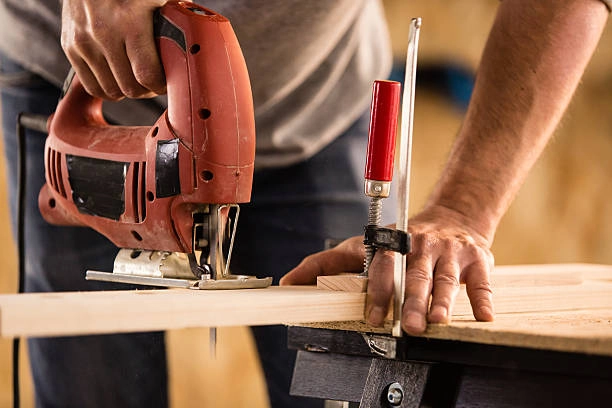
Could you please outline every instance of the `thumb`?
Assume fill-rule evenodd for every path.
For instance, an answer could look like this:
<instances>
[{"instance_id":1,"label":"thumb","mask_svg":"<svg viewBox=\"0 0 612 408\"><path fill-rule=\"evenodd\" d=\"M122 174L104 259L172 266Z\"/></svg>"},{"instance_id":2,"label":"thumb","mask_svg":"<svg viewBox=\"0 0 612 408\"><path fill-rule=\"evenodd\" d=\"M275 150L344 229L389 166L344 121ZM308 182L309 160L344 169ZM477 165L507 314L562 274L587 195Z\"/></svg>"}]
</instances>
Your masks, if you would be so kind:
<instances>
[{"instance_id":1,"label":"thumb","mask_svg":"<svg viewBox=\"0 0 612 408\"><path fill-rule=\"evenodd\" d=\"M363 267L363 262L365 254L361 236L356 236L346 240L334 248L307 256L301 263L285 275L280 281L280 285L298 285L315 284L317 276L328 275L335 275L347 272L360 272Z\"/></svg>"}]
</instances>

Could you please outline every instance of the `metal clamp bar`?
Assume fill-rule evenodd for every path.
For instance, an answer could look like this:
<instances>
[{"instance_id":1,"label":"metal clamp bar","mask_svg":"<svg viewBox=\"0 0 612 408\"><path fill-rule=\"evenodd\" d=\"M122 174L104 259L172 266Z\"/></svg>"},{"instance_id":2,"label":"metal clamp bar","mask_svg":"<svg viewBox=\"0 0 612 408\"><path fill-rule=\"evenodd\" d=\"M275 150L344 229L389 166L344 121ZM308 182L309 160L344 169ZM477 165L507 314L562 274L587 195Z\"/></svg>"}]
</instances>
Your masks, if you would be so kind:
<instances>
[{"instance_id":1,"label":"metal clamp bar","mask_svg":"<svg viewBox=\"0 0 612 408\"><path fill-rule=\"evenodd\" d=\"M408 233L408 222L411 160L415 88L418 44L421 21L420 17L411 20L409 33L402 107L400 138L398 190L398 201L396 229ZM398 337L402 336L401 323L401 314L404 301L405 289L406 256L395 252L394 275L394 294L393 323L392 335Z\"/></svg>"}]
</instances>

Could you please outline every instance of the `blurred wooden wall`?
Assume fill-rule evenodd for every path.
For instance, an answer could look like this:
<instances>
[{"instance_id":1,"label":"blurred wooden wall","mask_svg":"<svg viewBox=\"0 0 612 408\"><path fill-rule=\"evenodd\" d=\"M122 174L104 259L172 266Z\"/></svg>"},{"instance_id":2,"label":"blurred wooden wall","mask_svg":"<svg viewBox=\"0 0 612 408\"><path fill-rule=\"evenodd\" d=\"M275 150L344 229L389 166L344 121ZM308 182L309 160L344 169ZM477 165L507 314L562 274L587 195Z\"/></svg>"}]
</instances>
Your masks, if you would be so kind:
<instances>
[{"instance_id":1,"label":"blurred wooden wall","mask_svg":"<svg viewBox=\"0 0 612 408\"><path fill-rule=\"evenodd\" d=\"M534 168L499 227L493 247L496 264L575 262L612 263L612 29L609 23L598 48L586 71L581 84L555 136ZM475 71L499 0L464 1L432 0L413 1L385 0L396 55L402 60L405 54L408 18L419 15L423 18L419 59L419 66L450 63ZM448 100L436 93L425 89L417 89L415 101L415 115L413 157L414 161L411 202L411 210L416 211L422 206L439 174L463 115Z\"/></svg>"},{"instance_id":2,"label":"blurred wooden wall","mask_svg":"<svg viewBox=\"0 0 612 408\"><path fill-rule=\"evenodd\" d=\"M561 126L554 139L532 172L500 226L493 248L498 264L574 262L612 263L612 30L608 26L605 35ZM220 329L218 359L212 362L208 357L208 330L173 331L168 334L171 380L171 399L173 407L268 407L264 385L251 336L246 328ZM419 65L452 63L470 70L475 70L499 0L464 1L458 0L384 0L398 61L404 58L407 34L407 23L412 16L423 17ZM462 112L445 97L431 90L419 88L416 96L411 207L413 212L422 206L440 171L461 121ZM0 240L4 253L1 259L0 292L12 292L16 286L16 266L13 241L10 235L4 178L0 176ZM0 339L0 407L10 406L10 341ZM33 406L27 371L24 375L23 407Z\"/></svg>"}]
</instances>

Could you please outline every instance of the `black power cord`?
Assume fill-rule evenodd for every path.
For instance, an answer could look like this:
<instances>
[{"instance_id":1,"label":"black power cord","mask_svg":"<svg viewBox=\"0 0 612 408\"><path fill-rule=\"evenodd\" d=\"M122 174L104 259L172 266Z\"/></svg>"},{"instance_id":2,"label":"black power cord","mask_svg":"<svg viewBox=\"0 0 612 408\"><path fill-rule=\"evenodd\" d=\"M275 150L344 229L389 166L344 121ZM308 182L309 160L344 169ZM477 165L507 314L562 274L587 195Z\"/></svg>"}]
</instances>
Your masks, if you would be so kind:
<instances>
[{"instance_id":1,"label":"black power cord","mask_svg":"<svg viewBox=\"0 0 612 408\"><path fill-rule=\"evenodd\" d=\"M17 221L17 239L18 261L18 293L23 293L25 288L25 212L26 204L25 200L26 192L26 157L25 128L44 133L47 133L47 122L48 116L42 115L24 113L20 113L17 118L18 166L18 177L17 204L18 208ZM19 375L19 353L20 337L15 337L13 341L12 359L13 371L13 408L19 408L20 404Z\"/></svg>"}]
</instances>

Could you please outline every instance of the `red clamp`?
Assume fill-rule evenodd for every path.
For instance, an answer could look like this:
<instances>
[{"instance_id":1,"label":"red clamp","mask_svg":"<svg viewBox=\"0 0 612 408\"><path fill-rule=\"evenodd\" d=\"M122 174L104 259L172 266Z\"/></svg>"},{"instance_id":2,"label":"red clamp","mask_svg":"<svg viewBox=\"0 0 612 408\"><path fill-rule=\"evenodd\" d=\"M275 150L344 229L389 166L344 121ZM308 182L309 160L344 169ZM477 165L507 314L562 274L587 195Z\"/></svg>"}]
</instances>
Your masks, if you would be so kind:
<instances>
[{"instance_id":1,"label":"red clamp","mask_svg":"<svg viewBox=\"0 0 612 408\"><path fill-rule=\"evenodd\" d=\"M400 96L401 86L400 82L390 81L376 80L373 85L372 102L371 107L370 118L369 135L364 179L368 180L390 182L393 176L394 159Z\"/></svg>"}]
</instances>

